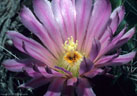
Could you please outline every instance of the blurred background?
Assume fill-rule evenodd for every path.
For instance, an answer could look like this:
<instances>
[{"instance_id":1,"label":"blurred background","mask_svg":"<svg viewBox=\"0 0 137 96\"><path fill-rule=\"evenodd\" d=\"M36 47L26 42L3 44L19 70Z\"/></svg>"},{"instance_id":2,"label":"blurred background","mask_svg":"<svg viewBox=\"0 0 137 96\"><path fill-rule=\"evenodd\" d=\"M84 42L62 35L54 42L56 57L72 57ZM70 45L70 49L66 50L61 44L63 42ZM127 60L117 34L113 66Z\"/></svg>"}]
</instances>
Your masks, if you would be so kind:
<instances>
[{"instance_id":1,"label":"blurred background","mask_svg":"<svg viewBox=\"0 0 137 96\"><path fill-rule=\"evenodd\" d=\"M27 56L25 55L20 52L13 46L11 41L6 37L6 32L9 30L16 30L29 37L34 38L36 37L24 27L20 21L19 14L20 11L24 4L28 7L33 10L32 7L32 0L0 0L0 96L41 96L46 92L47 88L48 85L33 90L31 89L24 89L18 88L19 85L31 79L23 73L17 73L11 72L5 69L1 64L2 61L6 59L15 58L23 58ZM114 78L106 76L98 76L94 78L93 78L92 82L93 86L93 89L97 95L98 96L137 96L137 57L136 57L128 64L123 66L117 67L112 67L112 70L109 72L114 75ZM112 4L112 8L114 9L118 6L123 5L125 8L126 12L124 20L121 23L117 31L117 33L126 25L128 25L128 30L133 27L137 25L137 0L110 0ZM127 53L133 50L137 50L137 30L135 34L133 37L129 42L122 46L122 50L121 54Z\"/></svg>"}]
</instances>

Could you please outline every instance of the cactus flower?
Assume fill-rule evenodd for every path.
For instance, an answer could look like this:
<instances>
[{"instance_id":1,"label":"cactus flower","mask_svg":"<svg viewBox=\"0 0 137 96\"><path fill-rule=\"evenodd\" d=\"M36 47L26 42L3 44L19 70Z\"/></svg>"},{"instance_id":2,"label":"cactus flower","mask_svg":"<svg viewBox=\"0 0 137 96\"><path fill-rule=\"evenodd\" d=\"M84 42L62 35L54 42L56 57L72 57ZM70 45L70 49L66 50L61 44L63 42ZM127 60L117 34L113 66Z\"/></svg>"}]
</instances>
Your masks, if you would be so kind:
<instances>
[{"instance_id":1,"label":"cactus flower","mask_svg":"<svg viewBox=\"0 0 137 96\"><path fill-rule=\"evenodd\" d=\"M92 78L96 76L104 73L103 66L118 66L126 64L134 58L136 52L133 51L129 53L125 54L121 54L117 52L110 55L106 55L110 52L120 47L130 39L133 35L135 31L135 28L131 28L130 30L126 32L126 27L123 28L119 34L115 34L118 27L121 21L123 20L125 12L123 6L120 6L113 11L111 9L111 5L110 0L53 0L50 2L47 0L33 0L33 5L34 13L28 8L24 6L20 13L20 17L21 21L26 28L39 38L41 43L31 38L29 38L16 31L11 31L7 32L8 37L12 40L15 47L22 52L30 56L24 59L17 60L13 59L6 60L2 63L4 67L11 71L16 72L20 72L24 71L33 79L25 84L21 84L20 87L27 88L36 88L49 83L48 89L44 96L60 96L62 93L68 96L73 96L75 92L79 96L96 96L92 88L89 83L88 78ZM75 89L69 89L69 85L70 86Z\"/></svg>"}]
</instances>

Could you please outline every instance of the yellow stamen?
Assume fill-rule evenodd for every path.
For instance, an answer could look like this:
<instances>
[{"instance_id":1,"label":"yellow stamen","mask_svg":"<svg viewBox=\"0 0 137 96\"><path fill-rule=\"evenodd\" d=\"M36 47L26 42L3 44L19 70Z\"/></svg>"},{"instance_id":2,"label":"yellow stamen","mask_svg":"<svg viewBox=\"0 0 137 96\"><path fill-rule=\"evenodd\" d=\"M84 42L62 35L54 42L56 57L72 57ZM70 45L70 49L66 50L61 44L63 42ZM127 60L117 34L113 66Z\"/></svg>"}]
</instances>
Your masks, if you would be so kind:
<instances>
[{"instance_id":1,"label":"yellow stamen","mask_svg":"<svg viewBox=\"0 0 137 96\"><path fill-rule=\"evenodd\" d=\"M67 52L71 51L75 51L77 47L78 43L77 39L75 44L74 40L72 36L69 38L67 39L69 40L66 40L63 47L65 50L65 51L69 51Z\"/></svg>"}]
</instances>

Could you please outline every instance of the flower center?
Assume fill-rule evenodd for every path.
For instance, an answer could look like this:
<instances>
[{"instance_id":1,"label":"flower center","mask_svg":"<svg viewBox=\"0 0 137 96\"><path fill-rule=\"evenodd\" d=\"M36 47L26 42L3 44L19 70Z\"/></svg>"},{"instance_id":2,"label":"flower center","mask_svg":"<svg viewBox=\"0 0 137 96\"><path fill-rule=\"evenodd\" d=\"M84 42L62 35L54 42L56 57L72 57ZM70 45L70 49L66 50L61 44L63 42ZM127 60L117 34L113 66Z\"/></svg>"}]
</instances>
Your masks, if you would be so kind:
<instances>
[{"instance_id":1,"label":"flower center","mask_svg":"<svg viewBox=\"0 0 137 96\"><path fill-rule=\"evenodd\" d=\"M74 40L72 36L66 40L63 46L64 50L65 50L64 53L63 57L61 61L62 65L61 63L61 67L62 67L71 72L73 72L71 73L75 76L78 76L80 63L81 63L83 59L83 55L78 51L77 50L78 43L77 39L75 43Z\"/></svg>"},{"instance_id":2,"label":"flower center","mask_svg":"<svg viewBox=\"0 0 137 96\"><path fill-rule=\"evenodd\" d=\"M73 52L67 52L64 57L64 60L69 63L72 68L76 62L77 63L82 57L82 56L79 52L75 51L71 51Z\"/></svg>"}]
</instances>

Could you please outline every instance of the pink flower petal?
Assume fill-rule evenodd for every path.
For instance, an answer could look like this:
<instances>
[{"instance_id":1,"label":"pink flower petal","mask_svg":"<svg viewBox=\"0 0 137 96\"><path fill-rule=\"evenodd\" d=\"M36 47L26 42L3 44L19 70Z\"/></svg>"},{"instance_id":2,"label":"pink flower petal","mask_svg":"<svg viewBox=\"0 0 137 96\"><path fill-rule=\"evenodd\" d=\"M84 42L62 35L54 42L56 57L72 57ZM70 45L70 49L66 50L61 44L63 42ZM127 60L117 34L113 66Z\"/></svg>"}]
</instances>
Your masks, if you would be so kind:
<instances>
[{"instance_id":1,"label":"pink flower petal","mask_svg":"<svg viewBox=\"0 0 137 96\"><path fill-rule=\"evenodd\" d=\"M61 8L60 4L61 0L53 0L51 1L53 13L57 23L58 23L61 33L62 37L64 41L67 39L67 34L64 20L63 19L62 13L61 12Z\"/></svg>"},{"instance_id":2,"label":"pink flower petal","mask_svg":"<svg viewBox=\"0 0 137 96\"><path fill-rule=\"evenodd\" d=\"M109 48L108 46L109 50L111 50L115 48L117 48L121 46L127 42L127 41L131 39L134 34L136 30L135 31L135 27L131 29L123 35L120 35L123 37L119 38L118 38L117 42L113 42L113 40L111 44L110 42Z\"/></svg>"},{"instance_id":3,"label":"pink flower petal","mask_svg":"<svg viewBox=\"0 0 137 96\"><path fill-rule=\"evenodd\" d=\"M52 53L53 54L56 56L58 56L57 50L58 52L59 50L57 46L49 36L46 29L44 28L42 24L38 21L30 10L29 8L25 7L24 7L21 12L20 15L22 23L26 26L24 27L26 27L37 36L39 37L39 38L43 43Z\"/></svg>"},{"instance_id":4,"label":"pink flower petal","mask_svg":"<svg viewBox=\"0 0 137 96\"><path fill-rule=\"evenodd\" d=\"M132 51L134 52L131 52L127 54L121 55L115 58L109 58L109 56L107 56L103 58L101 58L103 59L99 61L101 62L96 63L96 65L94 66L98 67L111 66L116 66L126 64L132 60L135 56L136 52Z\"/></svg>"},{"instance_id":5,"label":"pink flower petal","mask_svg":"<svg viewBox=\"0 0 137 96\"><path fill-rule=\"evenodd\" d=\"M71 0L74 5L75 5L76 0Z\"/></svg>"},{"instance_id":6,"label":"pink flower petal","mask_svg":"<svg viewBox=\"0 0 137 96\"><path fill-rule=\"evenodd\" d=\"M110 33L108 34L107 35L105 34L106 36L104 36L103 38L102 37L100 41L101 41L101 50L100 50L100 54L101 52L104 52L103 50L106 50L107 51L106 49L108 49L108 47L109 45L113 45L112 47L114 47L115 48L115 46L114 45L118 43L123 35L123 36L126 30L126 27L116 36L114 38L111 36L113 34L111 29L106 31L110 31ZM112 33L112 34L111 33ZM113 39L113 40L112 39ZM108 51L109 51L109 50Z\"/></svg>"},{"instance_id":7,"label":"pink flower petal","mask_svg":"<svg viewBox=\"0 0 137 96\"><path fill-rule=\"evenodd\" d=\"M77 95L80 96L96 96L91 87L87 80L83 78L80 78L79 81L79 83L76 89Z\"/></svg>"},{"instance_id":8,"label":"pink flower petal","mask_svg":"<svg viewBox=\"0 0 137 96\"><path fill-rule=\"evenodd\" d=\"M124 17L125 13L125 10L123 6L120 6L116 8L112 13L110 17L112 20L111 24L110 25L111 28L113 33L114 34L116 30L118 27L118 26Z\"/></svg>"},{"instance_id":9,"label":"pink flower petal","mask_svg":"<svg viewBox=\"0 0 137 96\"><path fill-rule=\"evenodd\" d=\"M9 59L11 60L6 60L2 62L2 66L3 64L5 68L11 71L16 72L22 72L23 71L23 67L27 66L26 65L20 62L18 62L14 59Z\"/></svg>"},{"instance_id":10,"label":"pink flower petal","mask_svg":"<svg viewBox=\"0 0 137 96\"><path fill-rule=\"evenodd\" d=\"M135 27L131 29L123 35L117 43L115 47L113 47L113 50L114 48L118 48L127 42L127 41L130 40L134 34L136 30ZM112 48L110 47L110 48ZM111 45L110 45L111 46ZM111 50L112 50L112 49Z\"/></svg>"},{"instance_id":11,"label":"pink flower petal","mask_svg":"<svg viewBox=\"0 0 137 96\"><path fill-rule=\"evenodd\" d=\"M55 73L50 73L50 74L47 72L45 67L37 67L38 71L45 77L47 78L56 77L63 77L64 75L65 74L57 73L59 72Z\"/></svg>"},{"instance_id":12,"label":"pink flower petal","mask_svg":"<svg viewBox=\"0 0 137 96\"><path fill-rule=\"evenodd\" d=\"M101 37L104 31L105 31L108 24L109 22L110 24L109 19L111 11L111 5L109 0L96 0L94 6L90 20L89 25L87 31L85 43L84 47L84 51L87 55L89 53L91 48L91 43L92 45L91 41L95 38L99 39L100 37L100 35Z\"/></svg>"},{"instance_id":13,"label":"pink flower petal","mask_svg":"<svg viewBox=\"0 0 137 96\"><path fill-rule=\"evenodd\" d=\"M54 41L58 46L60 49L61 50L63 50L62 47L63 42L62 39L60 31L57 23L54 17L51 6L50 2L47 0L34 0L33 3L33 5L34 11L36 15L39 19L44 25L48 31L49 34Z\"/></svg>"},{"instance_id":14,"label":"pink flower petal","mask_svg":"<svg viewBox=\"0 0 137 96\"><path fill-rule=\"evenodd\" d=\"M101 46L101 50L104 49L107 45L108 47L108 45L111 41L113 36L112 29L108 26L105 32L104 31L104 35L103 35L100 40Z\"/></svg>"},{"instance_id":15,"label":"pink flower petal","mask_svg":"<svg viewBox=\"0 0 137 96\"><path fill-rule=\"evenodd\" d=\"M14 44L16 48L25 53L31 56L37 60L41 61L42 62L51 67L55 64L51 62L54 60L55 62L55 59L48 50L40 45L40 44L33 40L26 37L19 33L14 31L9 31L11 32L7 32L7 36L8 35L10 39L12 39Z\"/></svg>"},{"instance_id":16,"label":"pink flower petal","mask_svg":"<svg viewBox=\"0 0 137 96\"><path fill-rule=\"evenodd\" d=\"M99 41L95 39L94 40L92 43L92 46L91 51L89 55L91 55L89 57L91 61L95 61L94 60L97 56L100 51L101 45Z\"/></svg>"},{"instance_id":17,"label":"pink flower petal","mask_svg":"<svg viewBox=\"0 0 137 96\"><path fill-rule=\"evenodd\" d=\"M42 74L38 72L36 72L33 68L29 67L26 67L22 69L28 74L26 75L29 75L31 77L35 78L41 76L42 76Z\"/></svg>"},{"instance_id":18,"label":"pink flower petal","mask_svg":"<svg viewBox=\"0 0 137 96\"><path fill-rule=\"evenodd\" d=\"M111 34L114 35L114 32L115 34L117 27L118 29L118 26L122 20L124 16L125 11L123 6L119 6L121 7L116 8L113 12L110 17L111 21L111 24L109 25L109 29L111 29ZM109 38L111 38L110 35L110 31L108 30L106 30L104 34L101 38L101 43L106 44L104 43L108 42Z\"/></svg>"},{"instance_id":19,"label":"pink flower petal","mask_svg":"<svg viewBox=\"0 0 137 96\"><path fill-rule=\"evenodd\" d=\"M113 60L112 63L114 63L115 66L117 63L127 64L129 62L135 57L136 53L137 52L132 51L134 52L131 52L127 54L121 55ZM116 63L116 64L115 65L115 63Z\"/></svg>"},{"instance_id":20,"label":"pink flower petal","mask_svg":"<svg viewBox=\"0 0 137 96\"><path fill-rule=\"evenodd\" d=\"M54 80L50 85L47 92L44 96L61 96L61 92L64 84L65 79L63 78L57 78L55 79L54 77Z\"/></svg>"},{"instance_id":21,"label":"pink flower petal","mask_svg":"<svg viewBox=\"0 0 137 96\"><path fill-rule=\"evenodd\" d=\"M123 28L123 29L118 35L113 38L112 42L118 43L117 42L119 41L126 31L127 27Z\"/></svg>"},{"instance_id":22,"label":"pink flower petal","mask_svg":"<svg viewBox=\"0 0 137 96\"><path fill-rule=\"evenodd\" d=\"M94 77L98 75L103 73L105 71L99 68L94 68L92 69L88 72L84 74L83 75L87 77L92 79Z\"/></svg>"},{"instance_id":23,"label":"pink flower petal","mask_svg":"<svg viewBox=\"0 0 137 96\"><path fill-rule=\"evenodd\" d=\"M18 87L25 88L36 88L41 86L45 84L49 84L47 83L51 82L52 79L48 79L44 77L38 76L40 77L37 77L33 79L32 80L27 82L27 83L21 85Z\"/></svg>"},{"instance_id":24,"label":"pink flower petal","mask_svg":"<svg viewBox=\"0 0 137 96\"><path fill-rule=\"evenodd\" d=\"M84 37L86 33L89 21L89 18L91 14L92 6L92 0L76 0L75 5L76 3L76 13L77 11L76 18L76 23L77 35L77 39L79 44L78 45L78 49L80 50L82 46L84 39Z\"/></svg>"},{"instance_id":25,"label":"pink flower petal","mask_svg":"<svg viewBox=\"0 0 137 96\"><path fill-rule=\"evenodd\" d=\"M128 38L128 40L133 36L136 30L136 28L134 27L131 29L122 36L121 40L125 38Z\"/></svg>"},{"instance_id":26,"label":"pink flower petal","mask_svg":"<svg viewBox=\"0 0 137 96\"><path fill-rule=\"evenodd\" d=\"M105 46L105 48L101 50L101 51L98 56L98 58L103 55L110 51L123 45L124 44L134 35L135 31L135 27L131 29L128 31L128 32L123 35L123 34L125 30L125 29L122 30L120 34L116 36L117 37L113 39L108 45L109 46Z\"/></svg>"},{"instance_id":27,"label":"pink flower petal","mask_svg":"<svg viewBox=\"0 0 137 96\"><path fill-rule=\"evenodd\" d=\"M61 13L65 24L67 37L73 36L75 40L75 34L76 36L75 31L74 21L76 14L75 9L73 5L71 0L61 0L60 3L61 9Z\"/></svg>"},{"instance_id":28,"label":"pink flower petal","mask_svg":"<svg viewBox=\"0 0 137 96\"><path fill-rule=\"evenodd\" d=\"M89 59L83 58L85 59L81 62L79 72L80 75L85 73L86 72L90 71L93 65L93 62Z\"/></svg>"},{"instance_id":29,"label":"pink flower petal","mask_svg":"<svg viewBox=\"0 0 137 96\"><path fill-rule=\"evenodd\" d=\"M53 75L46 72L46 71L45 67L40 67L36 66L38 72L41 73L44 77L49 78L53 77Z\"/></svg>"},{"instance_id":30,"label":"pink flower petal","mask_svg":"<svg viewBox=\"0 0 137 96\"><path fill-rule=\"evenodd\" d=\"M1 63L5 66L4 67L11 71L16 72L18 72L26 70L26 68L29 69L31 68L31 70L33 66L36 65L40 66L44 66L46 65L34 59L30 58L26 59L18 60L12 59L6 60Z\"/></svg>"},{"instance_id":31,"label":"pink flower petal","mask_svg":"<svg viewBox=\"0 0 137 96\"><path fill-rule=\"evenodd\" d=\"M112 54L114 55L105 56L101 57L99 60L98 59L96 63L95 61L95 65L102 64L112 61L114 59L120 55L118 54Z\"/></svg>"},{"instance_id":32,"label":"pink flower petal","mask_svg":"<svg viewBox=\"0 0 137 96\"><path fill-rule=\"evenodd\" d=\"M76 85L77 79L78 78L74 77L67 80L67 86L74 86L75 83Z\"/></svg>"}]
</instances>

